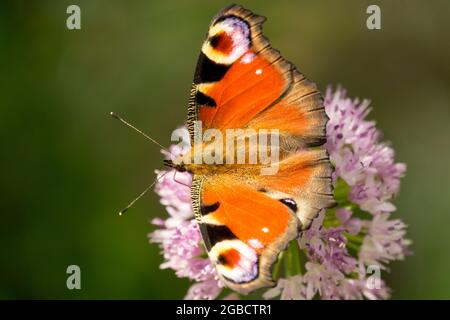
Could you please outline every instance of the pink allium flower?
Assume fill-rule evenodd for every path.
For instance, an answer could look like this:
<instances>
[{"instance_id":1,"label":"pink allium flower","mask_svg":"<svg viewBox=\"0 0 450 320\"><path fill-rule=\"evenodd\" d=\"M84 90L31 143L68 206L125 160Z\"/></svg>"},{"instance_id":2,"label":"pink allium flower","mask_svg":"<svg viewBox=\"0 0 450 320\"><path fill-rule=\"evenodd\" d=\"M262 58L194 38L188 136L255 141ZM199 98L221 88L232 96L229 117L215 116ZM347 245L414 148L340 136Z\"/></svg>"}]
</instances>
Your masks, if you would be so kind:
<instances>
[{"instance_id":1,"label":"pink allium flower","mask_svg":"<svg viewBox=\"0 0 450 320\"><path fill-rule=\"evenodd\" d=\"M156 170L158 182L155 187L155 191L160 197L160 203L165 206L170 218L166 219L163 223L167 228L177 226L180 222L193 217L190 199L190 187L186 187L192 183L192 178L190 174L186 172L176 172L175 170L165 171ZM188 132L184 130L185 135L181 136L181 140L180 144L170 146L169 151L161 150L167 160L172 156L183 154L190 149L190 142ZM161 219L157 219L152 222L158 224L162 223Z\"/></svg>"},{"instance_id":2,"label":"pink allium flower","mask_svg":"<svg viewBox=\"0 0 450 320\"><path fill-rule=\"evenodd\" d=\"M305 282L302 275L296 275L285 279L279 279L276 286L273 288L268 290L264 293L263 298L267 299L271 299L280 295L280 299L285 300L306 300L306 289Z\"/></svg>"},{"instance_id":3,"label":"pink allium flower","mask_svg":"<svg viewBox=\"0 0 450 320\"><path fill-rule=\"evenodd\" d=\"M361 209L373 214L396 211L390 200L398 192L400 181L406 170L406 165L401 163L394 163L394 150L384 143L379 142L381 134L375 127L375 122L364 120L370 111L368 99L361 102L357 99L353 100L346 96L346 90L338 89L334 92L328 87L325 99L326 111L330 119L327 125L327 147L330 157L336 168L335 178L340 177L351 186L350 200L359 205Z\"/></svg>"},{"instance_id":4,"label":"pink allium flower","mask_svg":"<svg viewBox=\"0 0 450 320\"><path fill-rule=\"evenodd\" d=\"M187 277L196 281L205 281L215 277L215 271L209 259L198 257L202 254L201 241L201 236L199 232L197 224L193 219L189 221L183 221L176 227L168 229L155 231L151 236L152 241L162 245L165 262L161 265L161 269L170 268L176 271L177 276L182 277Z\"/></svg>"},{"instance_id":5,"label":"pink allium flower","mask_svg":"<svg viewBox=\"0 0 450 320\"><path fill-rule=\"evenodd\" d=\"M368 101L361 102L347 98L345 90L338 88L335 92L328 88L325 99L326 111L330 119L327 126L327 148L335 168L333 179L335 184L335 196L339 206L320 213L309 229L301 233L298 242L298 247L306 261L295 261L300 268L288 265L287 259L280 259L282 264L294 273L281 274L275 287L267 290L262 297L269 299L277 297L284 299L311 299L318 297L325 299L388 299L391 291L382 279L375 278L368 268L388 270L387 266L391 261L402 260L409 252L410 240L405 239L406 226L401 220L389 218L396 208L391 202L399 189L400 179L405 173L406 165L394 161L394 150L385 143L379 141L381 136L373 121L365 120L370 110ZM160 268L172 268L179 277L187 277L195 282L186 295L185 299L216 299L223 289L213 266L205 254L200 233L193 216L190 201L190 189L184 184L191 185L191 176L186 173L177 173L174 181L175 171L157 171L159 181L155 188L169 214L168 219L154 219L153 223L160 228L150 234L150 241L160 245L165 260ZM172 146L169 151L173 155L183 154L189 147L189 138L186 134L183 146ZM163 152L167 158L171 155ZM227 296L236 298L235 294Z\"/></svg>"},{"instance_id":6,"label":"pink allium flower","mask_svg":"<svg viewBox=\"0 0 450 320\"><path fill-rule=\"evenodd\" d=\"M371 221L367 221L368 229L368 234L364 237L359 256L360 260L367 265L378 264L381 268L386 269L385 265L391 261L398 260L403 260L405 256L410 253L408 247L411 243L410 239L405 239L404 237L406 233L406 225L400 220L389 220L389 214L379 214Z\"/></svg>"},{"instance_id":7,"label":"pink allium flower","mask_svg":"<svg viewBox=\"0 0 450 320\"><path fill-rule=\"evenodd\" d=\"M221 287L215 279L211 279L205 281L199 282L194 284L190 287L186 296L185 297L186 300L209 300L217 298L220 293L222 289ZM233 298L231 295L230 297L232 300Z\"/></svg>"}]
</instances>

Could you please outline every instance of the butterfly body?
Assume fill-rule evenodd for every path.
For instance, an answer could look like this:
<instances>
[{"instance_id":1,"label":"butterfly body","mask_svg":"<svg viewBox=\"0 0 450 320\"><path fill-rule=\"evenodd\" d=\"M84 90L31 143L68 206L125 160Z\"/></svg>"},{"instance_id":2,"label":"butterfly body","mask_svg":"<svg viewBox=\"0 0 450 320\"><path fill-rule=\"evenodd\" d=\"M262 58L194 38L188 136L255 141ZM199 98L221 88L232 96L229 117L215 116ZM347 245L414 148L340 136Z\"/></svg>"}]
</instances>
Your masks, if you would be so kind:
<instances>
[{"instance_id":1,"label":"butterfly body","mask_svg":"<svg viewBox=\"0 0 450 320\"><path fill-rule=\"evenodd\" d=\"M321 96L314 83L310 82L274 49L262 34L262 24L266 19L236 5L224 9L213 19L199 57L190 98L187 124L190 134L192 148L188 153L165 164L181 171L189 171L193 176L191 191L192 205L208 254L224 284L240 293L247 293L259 288L274 285L271 270L279 254L291 240L297 238L300 231L306 229L319 211L333 205L331 177L332 167L323 145L326 140L325 127L328 119L325 113ZM254 138L256 149L252 150L247 144L239 147L222 139L228 131L236 129L250 130L249 139ZM260 132L277 133L277 139L269 142L268 155L278 155L271 164L275 170L264 173L268 166L260 161L258 150L267 146L268 139L261 139ZM203 139L203 134L198 132L199 122L204 130L215 130L216 139ZM246 160L255 155L256 163L239 163L237 154L241 150ZM214 163L205 163L204 153L213 155ZM233 138L238 140L243 131L238 132Z\"/></svg>"}]
</instances>

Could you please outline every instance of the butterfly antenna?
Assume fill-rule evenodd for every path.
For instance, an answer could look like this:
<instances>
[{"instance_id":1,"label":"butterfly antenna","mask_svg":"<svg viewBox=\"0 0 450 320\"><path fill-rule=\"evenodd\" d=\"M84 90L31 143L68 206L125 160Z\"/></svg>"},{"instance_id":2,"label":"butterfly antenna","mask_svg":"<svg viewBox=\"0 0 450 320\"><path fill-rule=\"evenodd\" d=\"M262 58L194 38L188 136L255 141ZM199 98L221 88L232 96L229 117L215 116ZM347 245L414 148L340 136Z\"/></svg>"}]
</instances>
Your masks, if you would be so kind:
<instances>
[{"instance_id":1,"label":"butterfly antenna","mask_svg":"<svg viewBox=\"0 0 450 320\"><path fill-rule=\"evenodd\" d=\"M131 124L115 113L114 112L110 112L110 115L117 120L118 120L127 126L139 133L147 139L153 143L157 145L170 154L171 154L169 150L165 147L142 131Z\"/></svg>"},{"instance_id":2,"label":"butterfly antenna","mask_svg":"<svg viewBox=\"0 0 450 320\"><path fill-rule=\"evenodd\" d=\"M161 175L156 177L152 184L150 185L140 194L123 209L119 212L119 216L123 215L126 211L127 211L142 197L146 194L148 190L152 188L155 184L157 182L169 172L169 170Z\"/></svg>"}]
</instances>

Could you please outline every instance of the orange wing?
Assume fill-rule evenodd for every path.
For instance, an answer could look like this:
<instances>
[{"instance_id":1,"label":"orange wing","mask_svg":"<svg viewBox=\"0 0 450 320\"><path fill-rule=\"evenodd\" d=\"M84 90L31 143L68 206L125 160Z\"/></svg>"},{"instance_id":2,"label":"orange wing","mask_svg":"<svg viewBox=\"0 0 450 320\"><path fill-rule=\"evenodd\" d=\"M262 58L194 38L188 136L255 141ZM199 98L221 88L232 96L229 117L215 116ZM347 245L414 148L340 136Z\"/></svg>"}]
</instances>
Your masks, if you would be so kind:
<instances>
[{"instance_id":1,"label":"orange wing","mask_svg":"<svg viewBox=\"0 0 450 320\"><path fill-rule=\"evenodd\" d=\"M223 176L219 179L210 180L199 178L193 180L193 192L199 196L199 205L197 217L202 235L210 258L215 265L221 280L229 287L242 293L246 293L259 288L274 285L270 270L280 251L285 249L286 245L298 235L298 221L290 208L279 201L243 183L228 176Z\"/></svg>"},{"instance_id":2,"label":"orange wing","mask_svg":"<svg viewBox=\"0 0 450 320\"><path fill-rule=\"evenodd\" d=\"M291 63L282 58L279 52L271 47L268 41L262 34L262 24L266 19L238 6L231 6L218 14L211 24L200 54L195 74L188 115L188 126L193 137L193 120L201 120L204 129L213 128L219 129L234 128L279 129L284 139L282 143L294 151L299 147L312 147L322 145L325 141L325 127L328 119L324 110L322 98L315 85L304 77Z\"/></svg>"},{"instance_id":3,"label":"orange wing","mask_svg":"<svg viewBox=\"0 0 450 320\"><path fill-rule=\"evenodd\" d=\"M333 204L330 179L332 169L326 154L321 149L297 153L281 161L276 175L257 176L255 168L247 168L246 172L226 172L194 177L192 189L193 208L202 234L206 249L222 280L227 286L241 293L247 293L258 288L270 286L274 283L271 274L271 267L276 260L279 253L286 247L289 242L297 237L300 228L306 228L321 209Z\"/></svg>"}]
</instances>

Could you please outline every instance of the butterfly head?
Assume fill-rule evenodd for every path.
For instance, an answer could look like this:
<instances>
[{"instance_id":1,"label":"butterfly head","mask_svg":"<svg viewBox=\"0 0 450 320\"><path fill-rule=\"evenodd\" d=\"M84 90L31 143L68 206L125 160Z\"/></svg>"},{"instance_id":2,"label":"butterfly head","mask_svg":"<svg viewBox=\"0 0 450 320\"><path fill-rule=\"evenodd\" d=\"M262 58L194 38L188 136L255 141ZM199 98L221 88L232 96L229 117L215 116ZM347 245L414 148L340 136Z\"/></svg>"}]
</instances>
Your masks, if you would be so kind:
<instances>
[{"instance_id":1,"label":"butterfly head","mask_svg":"<svg viewBox=\"0 0 450 320\"><path fill-rule=\"evenodd\" d=\"M166 159L164 160L163 161L165 166L172 168L178 171L179 172L186 172L187 170L186 166L183 162L177 163L171 160Z\"/></svg>"}]
</instances>

